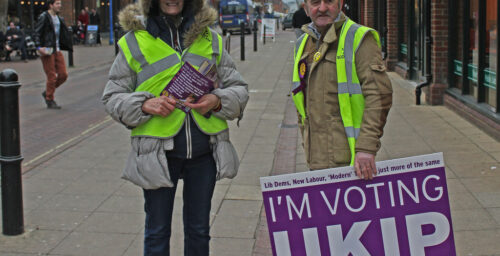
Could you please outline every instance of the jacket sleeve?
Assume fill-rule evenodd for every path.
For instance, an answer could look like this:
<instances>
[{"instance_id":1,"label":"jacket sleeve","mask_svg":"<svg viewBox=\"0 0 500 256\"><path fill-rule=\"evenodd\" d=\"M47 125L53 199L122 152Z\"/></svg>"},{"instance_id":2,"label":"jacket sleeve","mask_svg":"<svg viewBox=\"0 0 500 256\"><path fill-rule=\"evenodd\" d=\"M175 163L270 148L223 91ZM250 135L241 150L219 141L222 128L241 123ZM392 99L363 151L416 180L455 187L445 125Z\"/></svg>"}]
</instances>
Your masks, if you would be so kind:
<instances>
[{"instance_id":1,"label":"jacket sleeve","mask_svg":"<svg viewBox=\"0 0 500 256\"><path fill-rule=\"evenodd\" d=\"M42 47L40 38L42 31L43 33L43 28L44 26L46 13L44 11L38 18L37 23L36 23L33 35L35 44L38 47Z\"/></svg>"},{"instance_id":2,"label":"jacket sleeve","mask_svg":"<svg viewBox=\"0 0 500 256\"><path fill-rule=\"evenodd\" d=\"M148 92L135 92L136 84L136 74L129 66L124 55L121 50L120 50L109 72L109 80L106 85L101 99L105 106L106 112L115 120L121 123L130 129L135 127L148 121L152 116L143 112L142 107L143 104L147 99L156 97L154 95Z\"/></svg>"},{"instance_id":3,"label":"jacket sleeve","mask_svg":"<svg viewBox=\"0 0 500 256\"><path fill-rule=\"evenodd\" d=\"M220 111L212 113L216 116L225 120L232 120L236 118L241 119L243 115L243 111L249 98L248 91L248 84L243 79L240 73L236 69L236 67L230 55L224 50L219 64L217 70L220 81L220 87L212 91L212 93L218 96L221 100L222 107Z\"/></svg>"},{"instance_id":4,"label":"jacket sleeve","mask_svg":"<svg viewBox=\"0 0 500 256\"><path fill-rule=\"evenodd\" d=\"M382 59L381 52L371 32L368 32L360 45L355 57L356 70L360 81L363 94L365 101L365 107L359 136L356 142L356 152L361 152L370 153L375 155L381 146L380 139L382 137L389 110L392 104L392 86Z\"/></svg>"}]
</instances>

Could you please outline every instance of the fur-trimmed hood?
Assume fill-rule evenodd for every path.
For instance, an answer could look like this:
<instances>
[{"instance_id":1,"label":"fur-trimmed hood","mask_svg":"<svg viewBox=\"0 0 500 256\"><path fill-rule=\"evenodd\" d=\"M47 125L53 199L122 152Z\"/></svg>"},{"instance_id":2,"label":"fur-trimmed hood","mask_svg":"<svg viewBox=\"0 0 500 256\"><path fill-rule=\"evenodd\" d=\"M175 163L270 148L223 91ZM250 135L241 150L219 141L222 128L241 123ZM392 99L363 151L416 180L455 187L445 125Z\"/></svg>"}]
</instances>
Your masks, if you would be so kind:
<instances>
[{"instance_id":1,"label":"fur-trimmed hood","mask_svg":"<svg viewBox=\"0 0 500 256\"><path fill-rule=\"evenodd\" d=\"M184 46L187 47L192 44L199 34L203 32L206 27L214 24L217 19L218 15L216 10L205 3L205 0L184 0L183 14L185 18L192 18L193 15L195 20L183 36ZM146 29L146 22L150 14L152 6L151 5L158 2L158 0L139 0L139 3L130 4L123 9L119 14L119 22L123 29L127 31L144 30ZM156 9L160 7L152 7Z\"/></svg>"}]
</instances>

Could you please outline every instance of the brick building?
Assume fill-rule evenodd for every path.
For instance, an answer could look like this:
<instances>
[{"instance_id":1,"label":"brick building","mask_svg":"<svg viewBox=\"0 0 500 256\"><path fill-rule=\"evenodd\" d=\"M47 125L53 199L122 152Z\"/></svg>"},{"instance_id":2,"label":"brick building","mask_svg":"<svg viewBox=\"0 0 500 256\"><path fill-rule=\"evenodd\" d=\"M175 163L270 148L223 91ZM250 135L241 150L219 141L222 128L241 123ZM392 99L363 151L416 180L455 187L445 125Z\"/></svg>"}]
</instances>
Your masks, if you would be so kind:
<instances>
[{"instance_id":1,"label":"brick building","mask_svg":"<svg viewBox=\"0 0 500 256\"><path fill-rule=\"evenodd\" d=\"M396 72L404 78L413 81L418 85L422 85L422 97L430 105L446 105L480 126L486 131L498 137L500 133L500 93L497 88L499 60L497 54L499 47L497 32L499 25L498 14L500 6L500 0L407 0L403 1L393 0L344 0L345 4L356 8L350 10L360 23L377 29L380 33L384 54L388 68Z\"/></svg>"}]
</instances>

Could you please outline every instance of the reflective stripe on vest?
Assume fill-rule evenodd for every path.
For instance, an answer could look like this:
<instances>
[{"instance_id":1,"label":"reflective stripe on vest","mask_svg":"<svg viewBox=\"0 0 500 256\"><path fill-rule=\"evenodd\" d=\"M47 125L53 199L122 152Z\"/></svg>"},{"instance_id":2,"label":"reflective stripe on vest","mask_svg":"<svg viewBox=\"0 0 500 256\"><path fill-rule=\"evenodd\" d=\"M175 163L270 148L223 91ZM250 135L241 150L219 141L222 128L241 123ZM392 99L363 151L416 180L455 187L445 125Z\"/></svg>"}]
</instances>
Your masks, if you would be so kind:
<instances>
[{"instance_id":1,"label":"reflective stripe on vest","mask_svg":"<svg viewBox=\"0 0 500 256\"><path fill-rule=\"evenodd\" d=\"M357 24L351 20L347 19L343 24L338 41L338 46L336 60L336 64L338 84L338 94L340 113L342 118L345 131L347 137L351 155L351 160L350 165L354 165L356 139L359 135L365 104L358 76L357 75L355 63L355 55L364 37L368 32L372 32L380 48L380 42L378 34L375 30ZM305 43L301 43L300 49L296 50L293 82L300 82L297 68ZM297 108L304 109L303 96L302 94L302 103L296 104ZM305 109L304 114L301 120L305 120Z\"/></svg>"},{"instance_id":2,"label":"reflective stripe on vest","mask_svg":"<svg viewBox=\"0 0 500 256\"><path fill-rule=\"evenodd\" d=\"M137 86L135 91L147 91L158 97L163 89L179 70L183 64L187 61L197 69L205 61L218 65L220 61L222 49L222 41L219 35L207 28L193 43L189 48L184 51L182 56L159 38L155 38L145 31L128 32L119 42L122 51L131 69L137 73ZM166 138L175 136L183 125L186 114L182 111L176 108L168 117L154 116L147 122L137 127L132 130L132 136L145 136ZM226 121L212 115L207 119L195 111L190 111L194 119L199 128L205 133L210 135L219 133L228 128Z\"/></svg>"}]
</instances>

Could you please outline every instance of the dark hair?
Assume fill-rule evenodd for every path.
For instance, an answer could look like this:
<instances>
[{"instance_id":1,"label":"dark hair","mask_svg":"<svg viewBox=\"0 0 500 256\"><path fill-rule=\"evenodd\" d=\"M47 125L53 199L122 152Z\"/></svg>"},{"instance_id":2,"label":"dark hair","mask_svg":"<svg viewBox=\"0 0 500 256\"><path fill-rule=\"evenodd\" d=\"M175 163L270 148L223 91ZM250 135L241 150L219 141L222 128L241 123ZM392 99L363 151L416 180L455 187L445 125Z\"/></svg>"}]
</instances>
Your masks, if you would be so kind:
<instances>
[{"instance_id":1,"label":"dark hair","mask_svg":"<svg viewBox=\"0 0 500 256\"><path fill-rule=\"evenodd\" d=\"M154 16L159 16L160 14L160 10L159 1L157 0L152 0L151 3L147 16L153 17Z\"/></svg>"},{"instance_id":2,"label":"dark hair","mask_svg":"<svg viewBox=\"0 0 500 256\"><path fill-rule=\"evenodd\" d=\"M51 5L53 5L54 4L56 0L48 0L46 1L48 6Z\"/></svg>"}]
</instances>

